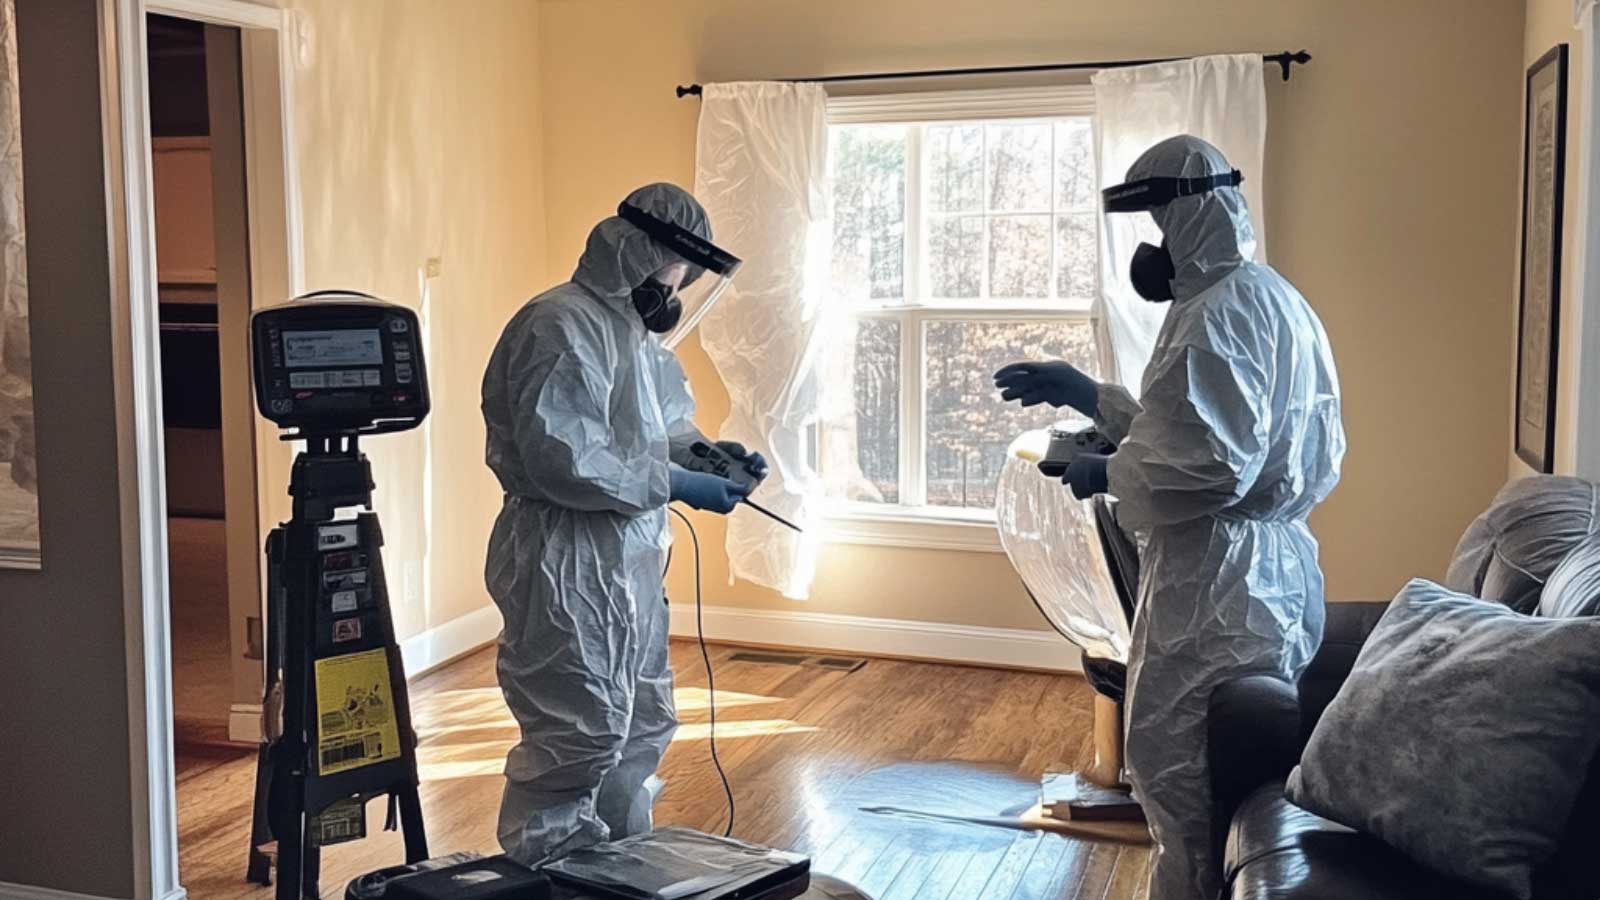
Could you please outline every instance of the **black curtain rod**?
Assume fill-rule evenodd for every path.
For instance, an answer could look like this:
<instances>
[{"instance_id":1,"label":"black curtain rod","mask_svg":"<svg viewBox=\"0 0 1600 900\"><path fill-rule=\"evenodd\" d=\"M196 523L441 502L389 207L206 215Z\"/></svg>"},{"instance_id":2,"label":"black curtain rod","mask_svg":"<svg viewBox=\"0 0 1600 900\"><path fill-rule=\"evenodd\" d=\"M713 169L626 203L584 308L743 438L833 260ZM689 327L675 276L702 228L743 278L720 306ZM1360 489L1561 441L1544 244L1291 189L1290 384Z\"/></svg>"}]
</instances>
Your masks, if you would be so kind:
<instances>
[{"instance_id":1,"label":"black curtain rod","mask_svg":"<svg viewBox=\"0 0 1600 900\"><path fill-rule=\"evenodd\" d=\"M830 83L912 79L936 77L968 76L1118 68L1178 61L1189 57L1048 64L859 74L783 80L792 83ZM1275 54L1263 54L1263 62L1278 64L1281 68L1283 81L1289 80L1292 64L1308 64L1313 57L1305 49L1295 52L1286 51ZM676 91L678 97L699 96L703 91L702 84L678 85Z\"/></svg>"}]
</instances>

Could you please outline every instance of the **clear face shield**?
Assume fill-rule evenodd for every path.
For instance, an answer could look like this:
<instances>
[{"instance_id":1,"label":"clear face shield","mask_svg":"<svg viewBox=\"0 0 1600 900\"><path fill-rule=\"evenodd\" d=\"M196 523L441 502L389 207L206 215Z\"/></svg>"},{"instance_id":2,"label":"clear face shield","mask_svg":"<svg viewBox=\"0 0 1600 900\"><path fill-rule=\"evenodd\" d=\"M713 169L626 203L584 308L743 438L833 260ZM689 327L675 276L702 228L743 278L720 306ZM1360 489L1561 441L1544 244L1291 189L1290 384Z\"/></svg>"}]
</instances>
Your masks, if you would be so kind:
<instances>
[{"instance_id":1,"label":"clear face shield","mask_svg":"<svg viewBox=\"0 0 1600 900\"><path fill-rule=\"evenodd\" d=\"M673 323L662 336L662 345L672 350L688 336L704 316L725 294L742 262L739 258L684 228L651 215L638 207L622 204L617 211L619 216L643 231L659 244L701 272L692 282L677 289L667 302L680 307Z\"/></svg>"},{"instance_id":2,"label":"clear face shield","mask_svg":"<svg viewBox=\"0 0 1600 900\"><path fill-rule=\"evenodd\" d=\"M1109 214L1152 212L1182 197L1199 195L1223 187L1237 187L1244 179L1238 169L1225 174L1191 177L1151 177L1107 188L1102 191L1103 210ZM1176 276L1174 261L1164 240L1159 246L1143 241L1136 247L1131 260L1129 275L1131 285L1140 296L1151 302L1165 302L1173 299L1172 281Z\"/></svg>"}]
</instances>

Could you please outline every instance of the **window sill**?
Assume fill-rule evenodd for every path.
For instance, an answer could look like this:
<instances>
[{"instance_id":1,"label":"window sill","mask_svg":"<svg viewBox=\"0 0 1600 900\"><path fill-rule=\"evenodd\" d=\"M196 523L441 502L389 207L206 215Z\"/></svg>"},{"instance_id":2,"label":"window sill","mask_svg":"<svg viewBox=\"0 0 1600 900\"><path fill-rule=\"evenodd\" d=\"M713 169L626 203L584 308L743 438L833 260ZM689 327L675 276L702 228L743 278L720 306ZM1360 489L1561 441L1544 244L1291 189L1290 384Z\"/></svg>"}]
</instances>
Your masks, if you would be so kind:
<instances>
[{"instance_id":1,"label":"window sill","mask_svg":"<svg viewBox=\"0 0 1600 900\"><path fill-rule=\"evenodd\" d=\"M1004 553L997 527L991 516L920 510L899 512L857 511L841 511L828 514L823 520L823 539L825 543L917 549L930 549L986 553Z\"/></svg>"}]
</instances>

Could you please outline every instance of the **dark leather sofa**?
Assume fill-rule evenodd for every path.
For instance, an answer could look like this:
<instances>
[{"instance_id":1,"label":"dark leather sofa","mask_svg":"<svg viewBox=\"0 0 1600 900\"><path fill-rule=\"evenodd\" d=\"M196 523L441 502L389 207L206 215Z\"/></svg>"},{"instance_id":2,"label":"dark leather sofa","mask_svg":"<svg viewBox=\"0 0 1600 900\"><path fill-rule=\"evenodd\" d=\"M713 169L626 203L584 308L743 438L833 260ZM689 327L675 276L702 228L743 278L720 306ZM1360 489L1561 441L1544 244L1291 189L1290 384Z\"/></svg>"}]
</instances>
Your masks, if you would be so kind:
<instances>
[{"instance_id":1,"label":"dark leather sofa","mask_svg":"<svg viewBox=\"0 0 1600 900\"><path fill-rule=\"evenodd\" d=\"M1323 647L1297 686L1271 676L1252 676L1221 684L1211 699L1208 748L1218 840L1223 848L1225 896L1238 900L1446 900L1476 900L1496 895L1435 875L1373 837L1330 822L1293 805L1284 797L1284 785L1320 716L1348 676L1362 645L1383 613L1387 603L1330 603ZM1595 900L1600 897L1600 761L1592 763L1558 855L1535 874L1537 900ZM1531 546L1527 529L1548 527L1549 521L1534 515L1521 520L1522 533L1505 540L1470 581L1479 596L1527 609L1564 553L1551 553L1548 541L1540 546L1541 557L1533 565L1515 549L1516 540ZM1600 565L1600 540L1573 540L1567 551L1594 555ZM1575 539L1595 526L1567 531Z\"/></svg>"}]
</instances>

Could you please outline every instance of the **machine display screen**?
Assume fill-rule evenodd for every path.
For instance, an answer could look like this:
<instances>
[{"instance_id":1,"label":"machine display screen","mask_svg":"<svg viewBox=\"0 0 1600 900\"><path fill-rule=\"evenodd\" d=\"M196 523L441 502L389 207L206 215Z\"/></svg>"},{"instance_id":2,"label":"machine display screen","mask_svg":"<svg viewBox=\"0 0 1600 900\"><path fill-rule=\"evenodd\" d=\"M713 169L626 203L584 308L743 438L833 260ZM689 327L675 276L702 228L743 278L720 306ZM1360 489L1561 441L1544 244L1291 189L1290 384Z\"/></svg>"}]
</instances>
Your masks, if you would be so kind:
<instances>
[{"instance_id":1,"label":"machine display screen","mask_svg":"<svg viewBox=\"0 0 1600 900\"><path fill-rule=\"evenodd\" d=\"M286 368L361 366L381 365L384 359L379 329L365 329L298 331L285 331L282 336Z\"/></svg>"}]
</instances>

